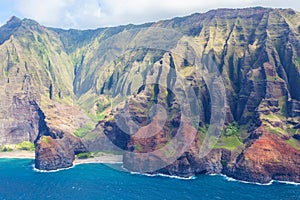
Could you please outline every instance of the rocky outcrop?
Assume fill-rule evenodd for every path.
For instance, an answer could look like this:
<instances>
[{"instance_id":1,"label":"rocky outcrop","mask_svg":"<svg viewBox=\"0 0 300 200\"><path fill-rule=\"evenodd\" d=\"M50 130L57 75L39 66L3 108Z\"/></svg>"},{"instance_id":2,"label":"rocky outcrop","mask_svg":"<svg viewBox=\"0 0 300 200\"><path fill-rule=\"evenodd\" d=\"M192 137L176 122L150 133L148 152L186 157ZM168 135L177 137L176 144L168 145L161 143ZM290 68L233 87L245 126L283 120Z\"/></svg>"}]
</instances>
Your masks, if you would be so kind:
<instances>
[{"instance_id":1,"label":"rocky outcrop","mask_svg":"<svg viewBox=\"0 0 300 200\"><path fill-rule=\"evenodd\" d=\"M75 158L75 155L80 153L87 152L87 150L83 144L80 139L68 134L64 134L54 139L53 137L49 136L42 136L39 140L36 145L35 162L35 168L42 170L54 170L66 168L73 166L73 162Z\"/></svg>"},{"instance_id":2,"label":"rocky outcrop","mask_svg":"<svg viewBox=\"0 0 300 200\"><path fill-rule=\"evenodd\" d=\"M44 27L29 19L20 20L14 17L5 25L0 28L0 104L0 145L8 143L18 143L26 140L36 142L36 168L50 170L71 166L75 154L86 151L113 150L117 149L128 152L124 157L124 166L133 169L145 169L142 154L162 149L174 139L180 129L183 133L178 141L178 157L170 163L167 157L172 151L160 151L162 160L167 165L150 172L186 176L202 173L223 173L242 180L266 182L272 179L299 181L298 165L300 116L300 94L299 90L300 78L300 40L299 36L300 14L290 9L250 8L246 9L220 9L190 16L136 26L132 25L84 31L55 29ZM215 127L212 140L219 138L220 142L206 156L201 156L201 146L212 116L222 115L222 111L213 104L213 99L220 99L226 94L223 104L226 115L224 126ZM77 130L84 129L88 126L95 129L76 138L72 134ZM240 127L239 132L232 135L223 133L233 124ZM211 84L216 87L224 86L224 92L209 91ZM197 118L187 120L185 108L190 108L192 117L196 114ZM100 116L102 120L96 125L95 119ZM223 78L221 82L216 81L218 76ZM220 138L217 132L224 129ZM207 62L205 57L211 57L211 61ZM186 90L194 93L185 94ZM136 158L129 153L136 153Z\"/></svg>"},{"instance_id":3,"label":"rocky outcrop","mask_svg":"<svg viewBox=\"0 0 300 200\"><path fill-rule=\"evenodd\" d=\"M252 137L257 138L257 139L250 140L245 144L249 146L237 157L237 158L234 166L228 168L224 171L227 175L238 179L252 182L267 183L273 180L285 181L300 182L300 171L299 167L300 163L300 151L294 148L289 145L281 138L277 135L273 133L267 131L261 127L252 133Z\"/></svg>"},{"instance_id":4,"label":"rocky outcrop","mask_svg":"<svg viewBox=\"0 0 300 200\"><path fill-rule=\"evenodd\" d=\"M173 176L185 177L189 177L194 176L200 174L221 174L224 170L225 165L230 161L230 156L231 152L225 149L213 149L209 154L202 158L200 158L198 154L195 154L190 151L184 154L176 161L172 164L162 169L157 170L156 173L161 173Z\"/></svg>"},{"instance_id":5,"label":"rocky outcrop","mask_svg":"<svg viewBox=\"0 0 300 200\"><path fill-rule=\"evenodd\" d=\"M64 141L60 140L56 140L49 136L43 136L38 142L36 146L35 164L35 168L39 169L40 170L48 170L46 171L61 169L71 167L75 158L75 154L72 148L64 143Z\"/></svg>"},{"instance_id":6,"label":"rocky outcrop","mask_svg":"<svg viewBox=\"0 0 300 200\"><path fill-rule=\"evenodd\" d=\"M245 142L246 146L244 150L230 150L219 148L214 148L204 157L200 157L199 152L195 152L195 147L191 147L189 151L180 156L175 162L156 171L142 171L145 167L144 165L156 165L156 159L152 159L138 154L130 157L125 152L124 163L124 167L128 169L139 169L144 173L148 173L153 174L160 173L173 176L188 177L194 176L200 174L223 174L236 179L250 182L267 183L273 180L283 181L300 182L300 172L299 168L300 160L300 150L295 149L287 143L285 139L275 134L268 131L262 126L251 133Z\"/></svg>"}]
</instances>

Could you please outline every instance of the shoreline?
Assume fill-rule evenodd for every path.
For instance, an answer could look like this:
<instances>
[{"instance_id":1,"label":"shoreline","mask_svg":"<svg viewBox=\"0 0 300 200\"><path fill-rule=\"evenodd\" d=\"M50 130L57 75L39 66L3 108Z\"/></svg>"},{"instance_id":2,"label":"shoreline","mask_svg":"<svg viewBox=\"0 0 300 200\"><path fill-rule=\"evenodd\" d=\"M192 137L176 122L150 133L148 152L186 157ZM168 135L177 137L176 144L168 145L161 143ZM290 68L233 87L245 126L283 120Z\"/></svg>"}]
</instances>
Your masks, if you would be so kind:
<instances>
[{"instance_id":1,"label":"shoreline","mask_svg":"<svg viewBox=\"0 0 300 200\"><path fill-rule=\"evenodd\" d=\"M270 182L266 183L252 182L246 181L235 179L224 174L207 174L210 176L219 176L225 178L226 181L233 182L237 182L247 184L249 184L263 186L269 186L273 184L273 183L277 183L291 185L300 186L300 183L288 181L284 181L274 180L272 179Z\"/></svg>"},{"instance_id":2,"label":"shoreline","mask_svg":"<svg viewBox=\"0 0 300 200\"><path fill-rule=\"evenodd\" d=\"M102 156L93 157L84 159L80 159L76 158L75 159L73 162L74 165L84 164L97 163L105 163L110 164L119 163L123 163L123 157L122 155L104 154L100 155ZM10 152L0 152L0 159L2 158L21 159L35 159L35 152L33 151L14 151Z\"/></svg>"},{"instance_id":3,"label":"shoreline","mask_svg":"<svg viewBox=\"0 0 300 200\"><path fill-rule=\"evenodd\" d=\"M105 154L100 155L102 156L93 157L84 159L80 159L76 158L75 159L73 162L73 164L74 166L82 164L91 164L95 163L104 164L122 164L123 162L123 156L121 155Z\"/></svg>"},{"instance_id":4,"label":"shoreline","mask_svg":"<svg viewBox=\"0 0 300 200\"><path fill-rule=\"evenodd\" d=\"M92 164L122 164L123 162L123 156L121 155L106 154L102 154L101 156L89 158L83 159L74 158L76 159L73 161L73 165L71 167L59 169L53 170L42 170L36 169L34 165L32 166L34 171L41 173L53 173L65 170L68 170L73 168L77 166L77 165Z\"/></svg>"},{"instance_id":5,"label":"shoreline","mask_svg":"<svg viewBox=\"0 0 300 200\"><path fill-rule=\"evenodd\" d=\"M123 155L103 154L101 156L83 159L80 159L76 158L73 162L73 166L69 168L61 169L50 171L36 170L33 165L33 170L35 171L47 173L57 172L58 171L71 169L77 165L88 164L122 164L123 162ZM274 183L288 184L291 185L300 186L300 183L287 181L282 181L272 180L268 183L248 182L249 181L238 180L231 177L229 177L223 174L208 174L206 175L213 176L218 176L222 177L228 181L231 182L238 182L246 184L250 184L264 186L268 186L273 184ZM35 152L25 151L15 151L11 152L0 152L0 159L35 159ZM172 176L163 174L146 174L135 172L129 172L130 174L135 175L140 175L152 177L158 176L159 177L164 177L176 179L187 180L192 180L197 178L197 176L193 176L188 178L184 178L176 176Z\"/></svg>"},{"instance_id":6,"label":"shoreline","mask_svg":"<svg viewBox=\"0 0 300 200\"><path fill-rule=\"evenodd\" d=\"M0 152L0 158L4 158L19 159L35 159L35 152L33 151L14 151L10 152Z\"/></svg>"}]
</instances>

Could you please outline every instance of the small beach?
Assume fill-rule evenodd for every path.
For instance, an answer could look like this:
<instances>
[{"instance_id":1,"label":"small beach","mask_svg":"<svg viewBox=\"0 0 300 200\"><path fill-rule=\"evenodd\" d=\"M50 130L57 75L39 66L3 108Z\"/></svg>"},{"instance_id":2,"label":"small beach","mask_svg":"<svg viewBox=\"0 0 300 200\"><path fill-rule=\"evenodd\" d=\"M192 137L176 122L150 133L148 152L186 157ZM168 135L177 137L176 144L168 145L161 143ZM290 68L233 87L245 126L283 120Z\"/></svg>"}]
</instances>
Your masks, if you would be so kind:
<instances>
[{"instance_id":1,"label":"small beach","mask_svg":"<svg viewBox=\"0 0 300 200\"><path fill-rule=\"evenodd\" d=\"M12 158L27 159L34 159L35 157L35 152L33 151L13 151L11 152L0 152L0 158Z\"/></svg>"},{"instance_id":2,"label":"small beach","mask_svg":"<svg viewBox=\"0 0 300 200\"><path fill-rule=\"evenodd\" d=\"M123 156L121 155L108 154L102 153L103 154L96 156L98 157L93 157L84 159L80 159L76 158L73 163L75 165L81 164L96 163L109 163L107 164L122 163L123 161ZM13 151L11 152L0 152L0 159L3 158L8 158L15 159L13 158L22 159L35 159L35 152L33 151Z\"/></svg>"},{"instance_id":3,"label":"small beach","mask_svg":"<svg viewBox=\"0 0 300 200\"><path fill-rule=\"evenodd\" d=\"M104 163L109 164L122 163L123 161L123 157L122 155L106 154L101 154L100 156L83 159L80 159L76 158L73 163L75 165L83 164L94 163Z\"/></svg>"}]
</instances>

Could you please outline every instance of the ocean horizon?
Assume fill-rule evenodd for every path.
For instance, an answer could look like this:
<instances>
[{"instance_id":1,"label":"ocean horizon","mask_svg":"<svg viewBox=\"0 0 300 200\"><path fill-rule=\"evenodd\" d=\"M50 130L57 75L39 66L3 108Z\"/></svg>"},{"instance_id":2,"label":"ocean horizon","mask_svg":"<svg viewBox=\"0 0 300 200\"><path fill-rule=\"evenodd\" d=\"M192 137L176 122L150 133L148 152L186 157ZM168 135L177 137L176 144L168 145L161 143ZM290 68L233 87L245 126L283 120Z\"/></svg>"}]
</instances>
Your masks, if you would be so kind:
<instances>
[{"instance_id":1,"label":"ocean horizon","mask_svg":"<svg viewBox=\"0 0 300 200\"><path fill-rule=\"evenodd\" d=\"M218 199L268 199L293 200L300 199L300 187L298 184L274 182L265 185L242 182L220 175L201 175L188 179L179 179L176 177L169 177L162 175L151 176L125 172L117 169L121 169L121 164L105 164L93 163L76 165L66 170L59 170L55 172L47 173L34 170L32 159L12 159L4 158L0 160L0 199L4 199L8 200L13 199L122 199L126 200L139 199L201 199L205 200Z\"/></svg>"}]
</instances>

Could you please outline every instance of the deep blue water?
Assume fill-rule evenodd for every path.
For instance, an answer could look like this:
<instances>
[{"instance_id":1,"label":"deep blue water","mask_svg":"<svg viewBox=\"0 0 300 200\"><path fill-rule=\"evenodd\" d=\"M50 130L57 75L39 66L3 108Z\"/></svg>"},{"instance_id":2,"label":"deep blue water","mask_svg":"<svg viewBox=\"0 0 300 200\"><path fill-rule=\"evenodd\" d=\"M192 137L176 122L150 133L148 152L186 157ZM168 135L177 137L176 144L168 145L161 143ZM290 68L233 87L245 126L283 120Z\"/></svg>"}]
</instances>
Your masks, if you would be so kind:
<instances>
[{"instance_id":1,"label":"deep blue water","mask_svg":"<svg viewBox=\"0 0 300 200\"><path fill-rule=\"evenodd\" d=\"M170 199L174 200L179 199L200 199L207 200L222 199L235 200L256 199L254 200L267 199L300 200L300 186L280 183L276 183L266 186L242 183L235 181L229 181L225 178L221 176L209 176L207 175L199 176L192 180L182 180L163 177L151 177L140 175L136 175L112 169L113 168L100 164L89 164L79 165L71 169L61 171L52 173L42 173L34 171L32 167L33 161L26 159L0 159L0 199L28 199L32 200L37 199L102 199L123 199L127 200L142 199Z\"/></svg>"}]
</instances>

